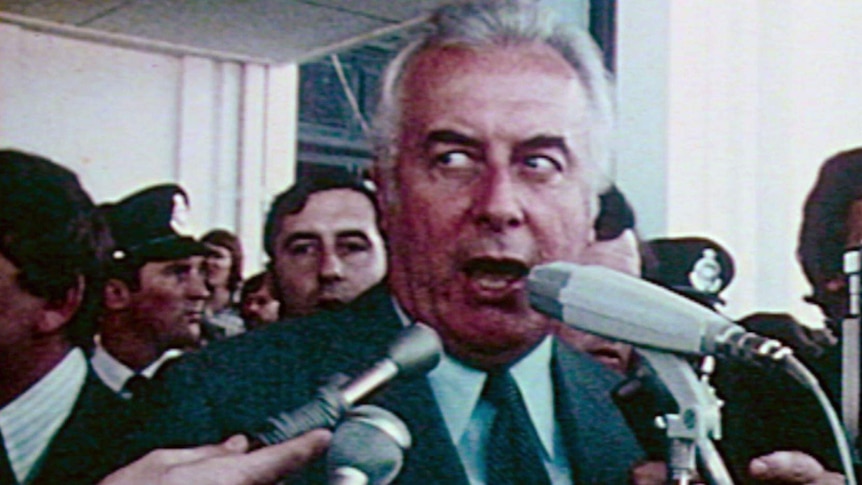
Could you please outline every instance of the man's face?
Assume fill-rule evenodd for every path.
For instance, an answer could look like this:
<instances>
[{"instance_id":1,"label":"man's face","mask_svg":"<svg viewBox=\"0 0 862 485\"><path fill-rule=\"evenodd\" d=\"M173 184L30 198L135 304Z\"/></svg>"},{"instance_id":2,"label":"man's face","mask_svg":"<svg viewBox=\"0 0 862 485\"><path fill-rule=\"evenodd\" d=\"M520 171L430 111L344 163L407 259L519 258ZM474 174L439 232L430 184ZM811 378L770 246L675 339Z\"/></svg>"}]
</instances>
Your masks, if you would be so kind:
<instances>
[{"instance_id":1,"label":"man's face","mask_svg":"<svg viewBox=\"0 0 862 485\"><path fill-rule=\"evenodd\" d=\"M376 223L373 205L365 195L350 189L335 189L312 194L301 212L283 217L276 239L273 267L279 292L282 315L305 315L321 309L340 305L349 302L382 279L386 271L386 259L383 241Z\"/></svg>"},{"instance_id":2,"label":"man's face","mask_svg":"<svg viewBox=\"0 0 862 485\"><path fill-rule=\"evenodd\" d=\"M589 355L601 363L623 375L630 369L633 352L633 347L627 343L611 340L561 324L557 331L558 337L567 344Z\"/></svg>"},{"instance_id":3,"label":"man's face","mask_svg":"<svg viewBox=\"0 0 862 485\"><path fill-rule=\"evenodd\" d=\"M18 281L20 270L0 252L0 353L13 353L15 348L23 348L23 344L33 336L35 327L43 316L46 303L44 299L35 296L22 289Z\"/></svg>"},{"instance_id":4,"label":"man's face","mask_svg":"<svg viewBox=\"0 0 862 485\"><path fill-rule=\"evenodd\" d=\"M835 322L839 322L849 314L849 291L847 287L847 278L843 275L838 276L821 282L819 290L819 303L826 316ZM862 242L862 198L852 202L848 208L848 214L845 223L846 234L845 245L847 249L858 247Z\"/></svg>"},{"instance_id":5,"label":"man's face","mask_svg":"<svg viewBox=\"0 0 862 485\"><path fill-rule=\"evenodd\" d=\"M280 302L272 296L266 285L262 285L258 290L248 293L244 298L241 304L241 316L248 322L252 322L252 327L274 322L278 319Z\"/></svg>"},{"instance_id":6,"label":"man's face","mask_svg":"<svg viewBox=\"0 0 862 485\"><path fill-rule=\"evenodd\" d=\"M525 289L525 275L533 265L556 260L579 261L591 234L590 204L597 200L587 181L587 161L580 158L587 143L588 120L585 93L572 68L548 46L517 46L504 48L430 50L420 54L404 79L403 114L394 177L380 179L385 228L390 237L391 258L390 287L410 315L438 329L449 353L477 367L491 367L511 362L536 345L550 329L549 320L530 309Z\"/></svg>"},{"instance_id":7,"label":"man's face","mask_svg":"<svg viewBox=\"0 0 862 485\"><path fill-rule=\"evenodd\" d=\"M187 258L161 262L147 262L139 271L140 289L131 293L131 306L134 321L142 323L140 331L146 332L161 352L173 348L193 347L199 343L204 304L209 295L204 283L204 277L202 269L203 261L202 255Z\"/></svg>"}]
</instances>

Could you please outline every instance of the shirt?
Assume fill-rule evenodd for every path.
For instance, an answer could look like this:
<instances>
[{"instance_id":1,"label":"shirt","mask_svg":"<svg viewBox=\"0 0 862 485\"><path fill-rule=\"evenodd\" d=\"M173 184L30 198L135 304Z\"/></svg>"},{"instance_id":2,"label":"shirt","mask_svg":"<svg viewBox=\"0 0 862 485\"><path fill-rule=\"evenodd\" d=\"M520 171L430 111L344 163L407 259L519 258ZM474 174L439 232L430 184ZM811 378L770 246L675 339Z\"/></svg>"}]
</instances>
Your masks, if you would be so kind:
<instances>
[{"instance_id":1,"label":"shirt","mask_svg":"<svg viewBox=\"0 0 862 485\"><path fill-rule=\"evenodd\" d=\"M97 339L93 354L89 360L95 372L105 384L108 387L125 399L129 399L132 395L124 395L122 391L124 386L128 380L136 374L132 369L128 367L113 356L101 345ZM165 352L155 361L142 370L139 374L148 379L153 377L160 367L166 362L177 357L181 356L183 352L177 349L170 349Z\"/></svg>"},{"instance_id":2,"label":"shirt","mask_svg":"<svg viewBox=\"0 0 862 485\"><path fill-rule=\"evenodd\" d=\"M472 485L485 485L484 447L496 412L490 404L480 399L487 376L485 372L465 365L456 359L444 353L439 364L427 376L447 427ZM519 388L542 445L541 455L552 483L562 485L571 484L571 469L568 462L561 430L555 419L554 406L555 401L550 366L554 339L549 336L538 346L514 365L510 371ZM395 301L395 309L406 326L411 321Z\"/></svg>"},{"instance_id":3,"label":"shirt","mask_svg":"<svg viewBox=\"0 0 862 485\"><path fill-rule=\"evenodd\" d=\"M51 441L70 415L86 379L87 369L86 357L80 349L76 348L69 352L59 364L26 391L0 410L0 432L2 432L10 463L19 483L25 483L46 451Z\"/></svg>"}]
</instances>

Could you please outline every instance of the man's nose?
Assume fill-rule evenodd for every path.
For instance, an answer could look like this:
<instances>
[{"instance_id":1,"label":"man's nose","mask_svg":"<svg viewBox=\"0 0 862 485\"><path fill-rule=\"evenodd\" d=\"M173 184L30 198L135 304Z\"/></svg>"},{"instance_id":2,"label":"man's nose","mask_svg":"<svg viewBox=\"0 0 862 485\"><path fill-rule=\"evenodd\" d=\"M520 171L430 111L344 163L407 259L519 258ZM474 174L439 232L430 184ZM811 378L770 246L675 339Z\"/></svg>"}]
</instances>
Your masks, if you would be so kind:
<instances>
[{"instance_id":1,"label":"man's nose","mask_svg":"<svg viewBox=\"0 0 862 485\"><path fill-rule=\"evenodd\" d=\"M325 280L335 280L343 278L343 262L335 250L324 250L321 255L319 265L319 278Z\"/></svg>"},{"instance_id":2,"label":"man's nose","mask_svg":"<svg viewBox=\"0 0 862 485\"><path fill-rule=\"evenodd\" d=\"M472 211L474 219L477 223L497 232L507 229L518 227L523 224L525 215L517 188L517 184L512 175L506 168L493 168L476 183Z\"/></svg>"},{"instance_id":3,"label":"man's nose","mask_svg":"<svg viewBox=\"0 0 862 485\"><path fill-rule=\"evenodd\" d=\"M204 300L210 298L210 292L206 286L205 279L205 274L202 272L196 272L191 276L187 291L187 295L189 299L196 300Z\"/></svg>"}]
</instances>

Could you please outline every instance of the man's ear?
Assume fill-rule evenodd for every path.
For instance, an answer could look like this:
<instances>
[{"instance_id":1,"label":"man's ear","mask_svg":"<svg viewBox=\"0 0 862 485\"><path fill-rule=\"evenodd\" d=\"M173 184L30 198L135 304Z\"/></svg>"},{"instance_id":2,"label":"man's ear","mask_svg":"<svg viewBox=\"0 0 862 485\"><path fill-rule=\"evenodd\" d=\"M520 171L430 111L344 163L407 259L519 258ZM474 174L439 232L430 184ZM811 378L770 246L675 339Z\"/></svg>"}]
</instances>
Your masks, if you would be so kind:
<instances>
[{"instance_id":1,"label":"man's ear","mask_svg":"<svg viewBox=\"0 0 862 485\"><path fill-rule=\"evenodd\" d=\"M109 279L105 284L103 295L103 304L106 309L115 311L124 309L129 305L131 298L131 291L126 283L118 279Z\"/></svg>"},{"instance_id":2,"label":"man's ear","mask_svg":"<svg viewBox=\"0 0 862 485\"><path fill-rule=\"evenodd\" d=\"M390 168L380 168L380 162L375 162L369 172L369 174L376 187L375 194L379 216L378 225L382 234L388 233L389 218L393 203L392 192L394 188L393 178L395 177L394 169Z\"/></svg>"},{"instance_id":3,"label":"man's ear","mask_svg":"<svg viewBox=\"0 0 862 485\"><path fill-rule=\"evenodd\" d=\"M40 322L39 331L43 333L49 333L57 331L67 324L74 316L81 306L85 290L85 284L84 277L79 275L76 285L68 290L63 298L47 301L45 307L45 318Z\"/></svg>"},{"instance_id":4,"label":"man's ear","mask_svg":"<svg viewBox=\"0 0 862 485\"><path fill-rule=\"evenodd\" d=\"M627 229L614 239L601 241L596 240L586 246L581 263L604 266L633 276L640 276L641 270L641 259L639 249L639 243L636 235L632 229Z\"/></svg>"}]
</instances>

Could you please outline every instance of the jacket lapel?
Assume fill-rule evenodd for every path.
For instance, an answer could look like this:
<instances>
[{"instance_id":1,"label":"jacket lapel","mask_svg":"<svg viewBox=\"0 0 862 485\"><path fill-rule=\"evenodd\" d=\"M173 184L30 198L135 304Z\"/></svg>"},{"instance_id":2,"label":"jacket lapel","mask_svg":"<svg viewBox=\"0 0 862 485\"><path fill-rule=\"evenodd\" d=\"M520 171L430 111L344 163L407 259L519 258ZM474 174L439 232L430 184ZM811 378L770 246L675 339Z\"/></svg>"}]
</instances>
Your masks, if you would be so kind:
<instances>
[{"instance_id":1,"label":"jacket lapel","mask_svg":"<svg viewBox=\"0 0 862 485\"><path fill-rule=\"evenodd\" d=\"M452 485L468 485L467 478L427 379L423 376L396 380L369 401L394 413L404 421L411 433L413 440L413 448L405 452L405 464L396 481L403 484L426 483L444 483ZM361 300L350 317L354 320L346 323L347 331L342 338L335 339L328 354L341 356L337 365L343 369L362 369L370 365L382 356L390 342L405 327L395 310L390 293L378 287Z\"/></svg>"},{"instance_id":2,"label":"jacket lapel","mask_svg":"<svg viewBox=\"0 0 862 485\"><path fill-rule=\"evenodd\" d=\"M116 443L127 430L126 426L129 422L126 418L127 404L102 383L90 368L85 383L70 416L52 440L44 457L40 460L39 469L32 475L31 484L76 483L94 483L112 469L112 464L105 462L102 458L109 447L109 443Z\"/></svg>"},{"instance_id":3,"label":"jacket lapel","mask_svg":"<svg viewBox=\"0 0 862 485\"><path fill-rule=\"evenodd\" d=\"M451 438L432 390L425 376L406 380L393 386L374 400L374 404L379 405L393 412L404 420L413 437L413 448L407 451L405 465L396 482L407 484L422 483L436 483L456 485L468 483L464 469Z\"/></svg>"},{"instance_id":4,"label":"jacket lapel","mask_svg":"<svg viewBox=\"0 0 862 485\"><path fill-rule=\"evenodd\" d=\"M624 484L629 482L628 472L634 463L643 458L643 453L634 435L629 429L622 415L611 400L610 391L621 378L587 356L557 343L555 350L552 370L556 394L556 418L562 429L575 484Z\"/></svg>"}]
</instances>

